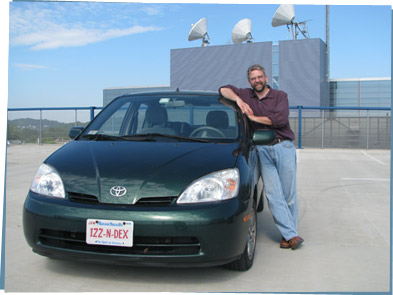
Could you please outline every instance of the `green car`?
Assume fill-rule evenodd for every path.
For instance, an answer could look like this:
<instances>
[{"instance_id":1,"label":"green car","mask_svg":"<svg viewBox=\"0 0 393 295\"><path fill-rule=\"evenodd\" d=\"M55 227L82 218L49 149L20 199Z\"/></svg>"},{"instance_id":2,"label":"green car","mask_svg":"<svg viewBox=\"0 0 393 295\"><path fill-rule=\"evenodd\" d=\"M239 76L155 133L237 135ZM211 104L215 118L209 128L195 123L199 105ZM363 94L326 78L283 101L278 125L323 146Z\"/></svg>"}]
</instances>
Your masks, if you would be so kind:
<instances>
[{"instance_id":1,"label":"green car","mask_svg":"<svg viewBox=\"0 0 393 295\"><path fill-rule=\"evenodd\" d=\"M73 140L50 155L38 169L24 204L23 223L25 237L34 252L51 258L117 264L184 267L224 265L231 269L244 271L252 266L256 245L257 215L263 208L263 186L256 144L270 144L274 139L274 133L268 130L252 132L248 121L234 103L221 97L217 93L172 91L126 95L116 98L95 117L86 128L75 127L69 131Z\"/></svg>"}]
</instances>

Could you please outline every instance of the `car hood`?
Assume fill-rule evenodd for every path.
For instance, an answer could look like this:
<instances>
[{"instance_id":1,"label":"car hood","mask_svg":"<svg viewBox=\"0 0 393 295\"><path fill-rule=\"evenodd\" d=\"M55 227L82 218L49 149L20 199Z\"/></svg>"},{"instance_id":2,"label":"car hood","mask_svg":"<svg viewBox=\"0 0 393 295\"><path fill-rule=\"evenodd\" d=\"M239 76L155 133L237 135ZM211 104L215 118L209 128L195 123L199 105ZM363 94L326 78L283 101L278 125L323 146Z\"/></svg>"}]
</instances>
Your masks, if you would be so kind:
<instances>
[{"instance_id":1,"label":"car hood","mask_svg":"<svg viewBox=\"0 0 393 295\"><path fill-rule=\"evenodd\" d=\"M67 192L82 195L95 196L101 203L124 204L134 204L142 198L177 196L194 180L212 172L228 168L233 168L236 164L238 144L197 143L181 142L152 142L94 141L72 141L51 155L46 161L58 171L62 179ZM115 197L110 193L111 189L117 186L127 189L126 195L119 197Z\"/></svg>"}]
</instances>

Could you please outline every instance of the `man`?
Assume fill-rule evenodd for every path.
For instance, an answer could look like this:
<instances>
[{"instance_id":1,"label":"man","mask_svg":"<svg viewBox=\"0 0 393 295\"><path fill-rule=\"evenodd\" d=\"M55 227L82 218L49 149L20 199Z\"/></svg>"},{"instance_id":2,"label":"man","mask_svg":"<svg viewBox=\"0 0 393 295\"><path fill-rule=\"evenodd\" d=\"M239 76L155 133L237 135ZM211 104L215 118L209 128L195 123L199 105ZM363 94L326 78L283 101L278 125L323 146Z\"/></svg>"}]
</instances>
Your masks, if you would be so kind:
<instances>
[{"instance_id":1,"label":"man","mask_svg":"<svg viewBox=\"0 0 393 295\"><path fill-rule=\"evenodd\" d=\"M293 141L295 138L294 134L289 125L289 108L287 94L283 91L272 89L267 85L268 79L264 68L259 65L254 65L248 68L247 75L251 88L244 88L240 89L231 85L222 86L219 90L220 94L226 98L235 101L244 114L250 119L253 129L271 129L275 131L276 138L274 143L269 146L258 146L261 163L261 168L265 191L269 206L271 212L275 223L282 235L281 248L291 248L295 250L303 243L303 239L298 236L297 227L298 211L296 185L296 151Z\"/></svg>"}]
</instances>

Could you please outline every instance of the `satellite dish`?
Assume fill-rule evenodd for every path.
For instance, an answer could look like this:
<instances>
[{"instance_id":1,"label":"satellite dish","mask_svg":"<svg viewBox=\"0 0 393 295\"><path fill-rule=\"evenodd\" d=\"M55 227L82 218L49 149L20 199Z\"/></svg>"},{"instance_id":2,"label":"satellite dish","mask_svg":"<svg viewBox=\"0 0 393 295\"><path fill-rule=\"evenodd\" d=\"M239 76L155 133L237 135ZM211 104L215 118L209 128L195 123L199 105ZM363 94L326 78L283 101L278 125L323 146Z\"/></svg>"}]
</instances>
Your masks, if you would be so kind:
<instances>
[{"instance_id":1,"label":"satellite dish","mask_svg":"<svg viewBox=\"0 0 393 295\"><path fill-rule=\"evenodd\" d=\"M188 40L191 41L197 40L199 39L203 39L202 42L202 46L207 46L205 45L209 44L209 38L207 32L207 19L205 18L201 18L201 19L197 21L197 23L191 25L191 29L188 35Z\"/></svg>"},{"instance_id":2,"label":"satellite dish","mask_svg":"<svg viewBox=\"0 0 393 295\"><path fill-rule=\"evenodd\" d=\"M276 11L273 17L272 22L272 26L275 27L286 25L289 31L293 30L292 31L293 39L297 39L298 31L300 31L305 38L309 38L308 29L306 25L306 21L298 22L294 22L295 16L294 4L283 4L279 6L279 7Z\"/></svg>"},{"instance_id":3,"label":"satellite dish","mask_svg":"<svg viewBox=\"0 0 393 295\"><path fill-rule=\"evenodd\" d=\"M232 32L232 39L233 43L238 44L239 44L245 41L250 42L248 43L252 42L252 38L251 31L252 24L250 19L241 19L235 26Z\"/></svg>"},{"instance_id":4,"label":"satellite dish","mask_svg":"<svg viewBox=\"0 0 393 295\"><path fill-rule=\"evenodd\" d=\"M273 27L276 27L284 25L291 25L295 17L295 13L294 6L293 4L284 4L279 6L279 7L276 11L273 17L272 24Z\"/></svg>"}]
</instances>

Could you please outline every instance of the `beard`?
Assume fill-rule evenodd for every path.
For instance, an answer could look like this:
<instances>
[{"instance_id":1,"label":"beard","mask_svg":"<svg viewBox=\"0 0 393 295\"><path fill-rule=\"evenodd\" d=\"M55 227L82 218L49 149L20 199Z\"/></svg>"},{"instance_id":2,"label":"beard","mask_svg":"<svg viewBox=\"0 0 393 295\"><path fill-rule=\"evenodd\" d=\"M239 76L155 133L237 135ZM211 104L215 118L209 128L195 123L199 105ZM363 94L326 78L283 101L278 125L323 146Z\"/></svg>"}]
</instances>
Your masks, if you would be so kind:
<instances>
[{"instance_id":1,"label":"beard","mask_svg":"<svg viewBox=\"0 0 393 295\"><path fill-rule=\"evenodd\" d=\"M253 89L255 92L260 93L264 91L266 87L266 83L256 83L255 85L254 83Z\"/></svg>"}]
</instances>

